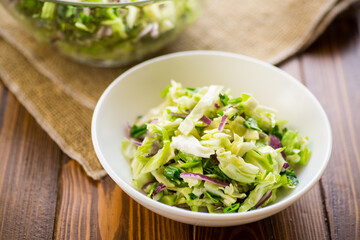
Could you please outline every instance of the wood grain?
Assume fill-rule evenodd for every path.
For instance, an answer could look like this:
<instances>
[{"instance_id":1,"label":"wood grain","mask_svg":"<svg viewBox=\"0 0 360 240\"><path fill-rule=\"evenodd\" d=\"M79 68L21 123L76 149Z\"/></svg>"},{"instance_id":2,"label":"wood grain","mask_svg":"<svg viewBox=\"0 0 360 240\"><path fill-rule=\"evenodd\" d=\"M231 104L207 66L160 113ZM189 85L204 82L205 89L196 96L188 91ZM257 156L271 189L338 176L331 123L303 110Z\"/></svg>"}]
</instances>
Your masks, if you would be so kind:
<instances>
[{"instance_id":1,"label":"wood grain","mask_svg":"<svg viewBox=\"0 0 360 240\"><path fill-rule=\"evenodd\" d=\"M360 107L360 69L358 64L360 57L360 41L358 32L358 28L360 21L352 15L346 15L339 19L315 45L310 49L309 54L305 54L301 59L302 64L304 68L304 76L309 88L318 98L327 113L331 123L333 134L333 153L328 167L322 179L321 183L323 190L332 239L360 239L360 214L359 210L360 206L360 190L359 186L360 180L360 167L359 146L360 138L359 134L360 130L360 115L359 111ZM344 39L349 39L344 44Z\"/></svg>"},{"instance_id":2,"label":"wood grain","mask_svg":"<svg viewBox=\"0 0 360 240\"><path fill-rule=\"evenodd\" d=\"M100 233L98 230L97 220L98 216L96 213L97 203L97 198L93 197L97 190L95 182L86 177L81 167L73 162L68 160L68 157L64 157L63 161L64 163L60 179L61 183L60 187L58 209L56 221L55 234L56 239L100 239Z\"/></svg>"},{"instance_id":3,"label":"wood grain","mask_svg":"<svg viewBox=\"0 0 360 240\"><path fill-rule=\"evenodd\" d=\"M326 222L322 204L321 195L319 189L319 185L317 185L294 204L285 210L277 214L270 218L274 239L328 239L329 235Z\"/></svg>"},{"instance_id":4,"label":"wood grain","mask_svg":"<svg viewBox=\"0 0 360 240\"><path fill-rule=\"evenodd\" d=\"M59 160L62 154L56 144L52 142L48 136L38 125L35 121L9 92L0 83L0 176L0 239L52 239L56 206L58 178L61 166Z\"/></svg>"},{"instance_id":5,"label":"wood grain","mask_svg":"<svg viewBox=\"0 0 360 240\"><path fill-rule=\"evenodd\" d=\"M98 182L91 181L77 163L65 156L7 89L0 83L0 239L143 239L147 240L158 239L172 240L211 239L360 239L360 133L360 39L359 35L360 17L360 8L355 8L340 17L310 49L282 65L280 67L301 81L314 93L324 107L330 119L333 136L333 150L329 165L319 183L310 191L290 207L273 216L257 222L240 226L221 228L199 227L183 224L162 217L141 206L129 197L108 177Z\"/></svg>"},{"instance_id":6,"label":"wood grain","mask_svg":"<svg viewBox=\"0 0 360 240\"><path fill-rule=\"evenodd\" d=\"M79 165L74 160L65 160L61 176L61 187L59 207L55 235L57 239L140 239L148 240L157 239L192 239L192 226L176 222L160 216L148 210L137 203L128 196L108 177L98 182L94 182L87 176Z\"/></svg>"}]
</instances>

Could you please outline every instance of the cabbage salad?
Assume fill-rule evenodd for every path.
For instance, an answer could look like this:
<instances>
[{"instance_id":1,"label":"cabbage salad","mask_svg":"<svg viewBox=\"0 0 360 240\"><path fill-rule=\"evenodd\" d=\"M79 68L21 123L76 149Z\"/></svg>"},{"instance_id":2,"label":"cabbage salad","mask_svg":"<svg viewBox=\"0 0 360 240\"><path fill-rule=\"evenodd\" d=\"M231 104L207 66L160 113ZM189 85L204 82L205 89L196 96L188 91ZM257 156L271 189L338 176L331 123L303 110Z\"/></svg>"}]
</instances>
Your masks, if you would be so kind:
<instances>
[{"instance_id":1,"label":"cabbage salad","mask_svg":"<svg viewBox=\"0 0 360 240\"><path fill-rule=\"evenodd\" d=\"M171 0L142 2L138 0L79 0L54 2L34 0L8 0L4 5L10 9L26 26L36 36L43 41L49 43L65 55L82 62L103 66L111 66L128 64L133 61L137 61L159 50L176 37L179 33L199 16L203 7L203 0ZM127 5L109 6L96 6L89 3L123 3ZM75 5L76 2L89 4L80 6Z\"/></svg>"},{"instance_id":2,"label":"cabbage salad","mask_svg":"<svg viewBox=\"0 0 360 240\"><path fill-rule=\"evenodd\" d=\"M308 161L312 152L307 148L308 138L301 136L298 132L284 127L285 122L276 120L276 110L260 105L251 94L243 93L238 97L233 97L231 91L221 86L214 85L198 88L185 88L179 83L171 80L171 84L160 94L164 99L163 103L143 116L138 118L132 126L128 126L128 139L123 140L122 145L123 155L131 165L134 186L145 193L149 197L166 204L203 212L218 213L243 212L266 206L276 200L276 195L279 188L295 188L299 182L292 167L296 164L305 165Z\"/></svg>"}]
</instances>

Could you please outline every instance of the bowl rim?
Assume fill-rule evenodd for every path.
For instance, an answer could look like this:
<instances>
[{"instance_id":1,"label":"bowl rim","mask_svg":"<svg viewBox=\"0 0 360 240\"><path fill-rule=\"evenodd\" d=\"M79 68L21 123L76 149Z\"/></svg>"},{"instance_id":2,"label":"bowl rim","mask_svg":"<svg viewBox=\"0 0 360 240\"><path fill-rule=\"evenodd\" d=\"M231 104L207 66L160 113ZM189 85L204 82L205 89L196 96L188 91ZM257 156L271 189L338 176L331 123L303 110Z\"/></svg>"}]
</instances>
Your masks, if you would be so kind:
<instances>
[{"instance_id":1,"label":"bowl rim","mask_svg":"<svg viewBox=\"0 0 360 240\"><path fill-rule=\"evenodd\" d=\"M146 202L156 209L160 209L164 212L191 218L200 221L204 220L209 221L216 221L223 220L230 221L250 218L255 219L262 219L262 216L269 216L278 212L289 206L301 197L313 187L319 180L323 174L327 166L330 159L332 148L332 134L329 120L322 106L315 96L298 80L289 74L275 66L257 59L239 54L235 53L209 50L194 50L172 53L153 58L134 66L123 73L114 80L105 90L99 99L93 114L91 129L93 145L100 162L108 174L119 186L123 190L134 199L142 204ZM168 59L192 55L200 55L229 57L243 60L266 67L283 75L290 81L294 83L298 87L307 92L325 120L324 125L329 135L329 139L325 139L327 148L324 161L312 180L304 185L300 191L295 194L289 194L287 200L274 203L266 207L245 212L226 213L226 214L199 212L195 212L188 210L165 204L149 198L145 195L121 179L110 167L101 151L96 134L96 127L100 109L105 99L114 87L134 71L137 71L143 67L160 61L164 61Z\"/></svg>"},{"instance_id":2,"label":"bowl rim","mask_svg":"<svg viewBox=\"0 0 360 240\"><path fill-rule=\"evenodd\" d=\"M169 1L169 0L140 0L133 2L87 2L83 2L63 0L42 0L40 1L46 2L50 2L63 5L67 5L85 7L116 7L135 6L144 5L159 2ZM171 0L170 1L174 1L175 0Z\"/></svg>"}]
</instances>

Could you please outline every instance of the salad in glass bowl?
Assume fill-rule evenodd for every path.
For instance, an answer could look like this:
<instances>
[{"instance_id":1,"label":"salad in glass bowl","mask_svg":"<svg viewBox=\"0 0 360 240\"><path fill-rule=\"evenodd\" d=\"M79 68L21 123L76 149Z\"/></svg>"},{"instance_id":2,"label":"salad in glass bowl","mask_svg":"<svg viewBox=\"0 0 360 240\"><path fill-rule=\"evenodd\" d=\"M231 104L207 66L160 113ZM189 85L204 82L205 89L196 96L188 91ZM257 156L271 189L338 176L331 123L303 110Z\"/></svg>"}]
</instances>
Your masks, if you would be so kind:
<instances>
[{"instance_id":1,"label":"salad in glass bowl","mask_svg":"<svg viewBox=\"0 0 360 240\"><path fill-rule=\"evenodd\" d=\"M2 4L23 24L25 28L38 39L52 46L64 55L79 62L91 65L107 67L126 65L146 58L158 51L180 34L189 24L199 17L207 0L119 0L115 1L107 0L68 1L64 0L1 0Z\"/></svg>"},{"instance_id":2,"label":"salad in glass bowl","mask_svg":"<svg viewBox=\"0 0 360 240\"><path fill-rule=\"evenodd\" d=\"M144 192L149 197L169 205L178 206L196 211L215 213L244 212L271 204L276 200L277 192L280 188L295 188L299 182L292 167L297 164L306 165L312 153L307 147L308 139L294 130L285 128L285 121L278 121L276 114L276 110L259 104L257 100L250 94L244 93L237 97L233 97L230 90L218 85L196 88L185 88L179 83L173 81L161 94L165 99L163 103L137 119L134 124L128 127L127 139L123 140L122 145L123 156L130 162L134 187Z\"/></svg>"}]
</instances>

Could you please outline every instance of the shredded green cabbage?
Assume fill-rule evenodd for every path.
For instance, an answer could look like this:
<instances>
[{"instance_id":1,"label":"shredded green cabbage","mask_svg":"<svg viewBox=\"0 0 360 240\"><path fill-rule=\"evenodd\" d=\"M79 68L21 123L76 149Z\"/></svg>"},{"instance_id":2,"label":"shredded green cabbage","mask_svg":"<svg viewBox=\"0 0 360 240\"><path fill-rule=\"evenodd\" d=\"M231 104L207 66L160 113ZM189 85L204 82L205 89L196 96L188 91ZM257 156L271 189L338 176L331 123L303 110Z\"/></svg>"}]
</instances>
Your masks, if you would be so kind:
<instances>
[{"instance_id":1,"label":"shredded green cabbage","mask_svg":"<svg viewBox=\"0 0 360 240\"><path fill-rule=\"evenodd\" d=\"M88 0L60 1L56 3L38 0L12 0L3 5L15 14L32 34L40 40L49 44L65 55L78 61L103 66L112 66L128 64L142 59L149 56L162 48L182 32L187 26L198 18L201 13L205 3L203 0L172 0L154 1L126 0ZM72 4L79 1L80 5ZM97 5L92 3L102 3ZM112 3L107 6L106 3ZM116 3L125 3L123 5Z\"/></svg>"},{"instance_id":2,"label":"shredded green cabbage","mask_svg":"<svg viewBox=\"0 0 360 240\"><path fill-rule=\"evenodd\" d=\"M284 128L284 122L276 120L276 110L260 105L251 94L243 93L240 97L234 98L230 90L223 87L214 85L198 88L185 88L178 82L172 81L161 94L164 99L163 103L136 120L130 130L132 141L125 139L122 145L123 155L131 164L134 186L156 200L172 206L185 206L194 211L203 211L214 213L244 212L270 204L276 200L276 193L279 188L294 188L299 182L292 167L295 164L307 164L312 152L307 148L308 140L297 132ZM157 184L164 184L165 188L159 193L153 194L154 189ZM144 183L148 187L153 181L152 188L144 188ZM272 143L270 139L275 139L276 144Z\"/></svg>"}]
</instances>

